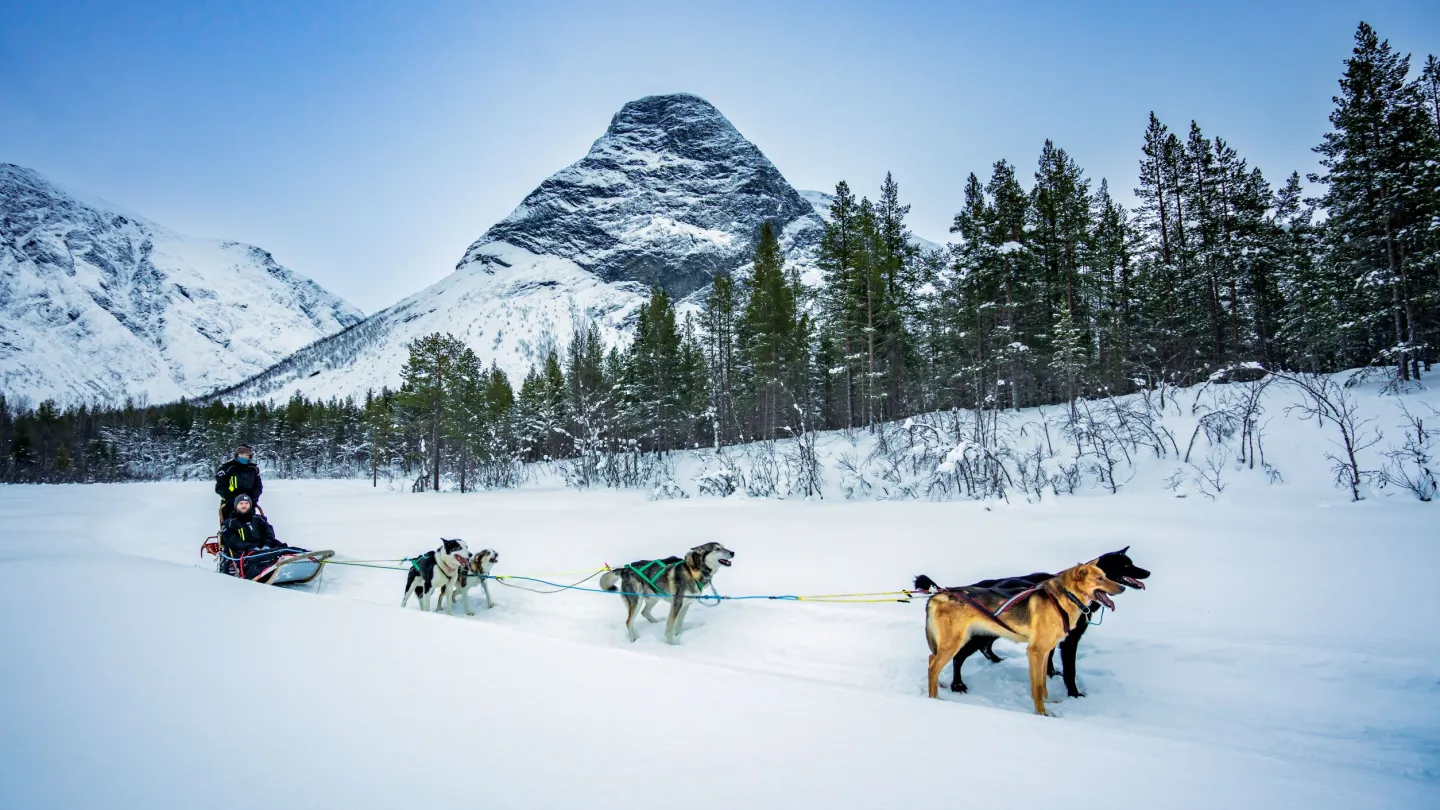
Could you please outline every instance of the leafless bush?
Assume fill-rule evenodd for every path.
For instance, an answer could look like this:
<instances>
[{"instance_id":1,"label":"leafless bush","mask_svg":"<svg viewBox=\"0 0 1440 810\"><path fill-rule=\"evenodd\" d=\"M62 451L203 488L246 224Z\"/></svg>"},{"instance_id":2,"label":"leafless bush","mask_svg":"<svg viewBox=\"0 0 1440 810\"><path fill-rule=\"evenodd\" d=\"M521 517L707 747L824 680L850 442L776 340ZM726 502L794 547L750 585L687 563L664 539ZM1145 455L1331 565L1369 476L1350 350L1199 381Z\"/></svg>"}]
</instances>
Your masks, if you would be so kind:
<instances>
[{"instance_id":1,"label":"leafless bush","mask_svg":"<svg viewBox=\"0 0 1440 810\"><path fill-rule=\"evenodd\" d=\"M743 482L748 495L752 497L779 497L784 490L783 473L781 461L776 444L773 440L754 442L745 449L750 462L748 475L744 477Z\"/></svg>"},{"instance_id":2,"label":"leafless bush","mask_svg":"<svg viewBox=\"0 0 1440 810\"><path fill-rule=\"evenodd\" d=\"M1382 438L1381 432L1373 427L1374 419L1360 417L1358 402L1345 386L1336 383L1331 376L1298 373L1276 375L1298 388L1304 398L1302 402L1286 408L1286 413L1299 413L1307 418L1314 417L1322 428L1329 420L1339 435L1339 454L1327 452L1326 457L1331 463L1337 485L1349 488L1353 501L1361 500L1360 487L1374 475L1373 471L1362 469L1358 458L1360 453L1378 443Z\"/></svg>"},{"instance_id":3,"label":"leafless bush","mask_svg":"<svg viewBox=\"0 0 1440 810\"><path fill-rule=\"evenodd\" d=\"M736 465L730 456L723 450L711 456L711 462L696 480L699 494L717 497L728 497L743 486L742 476L736 472Z\"/></svg>"},{"instance_id":4,"label":"leafless bush","mask_svg":"<svg viewBox=\"0 0 1440 810\"><path fill-rule=\"evenodd\" d=\"M1401 427L1404 437L1404 444L1397 448L1393 447L1385 452L1387 462L1380 475L1382 485L1393 485L1410 492L1423 502L1431 502L1437 491L1433 445L1435 436L1440 435L1440 431L1426 429L1423 419L1411 413L1402 399L1399 405L1406 421ZM1440 413L1428 405L1432 418L1440 418Z\"/></svg>"},{"instance_id":5,"label":"leafless bush","mask_svg":"<svg viewBox=\"0 0 1440 810\"><path fill-rule=\"evenodd\" d=\"M1213 500L1224 491L1227 486L1223 480L1223 475L1226 467L1231 459L1231 452L1222 444L1211 444L1208 449L1203 464L1190 464L1198 472L1197 481L1203 494Z\"/></svg>"}]
</instances>

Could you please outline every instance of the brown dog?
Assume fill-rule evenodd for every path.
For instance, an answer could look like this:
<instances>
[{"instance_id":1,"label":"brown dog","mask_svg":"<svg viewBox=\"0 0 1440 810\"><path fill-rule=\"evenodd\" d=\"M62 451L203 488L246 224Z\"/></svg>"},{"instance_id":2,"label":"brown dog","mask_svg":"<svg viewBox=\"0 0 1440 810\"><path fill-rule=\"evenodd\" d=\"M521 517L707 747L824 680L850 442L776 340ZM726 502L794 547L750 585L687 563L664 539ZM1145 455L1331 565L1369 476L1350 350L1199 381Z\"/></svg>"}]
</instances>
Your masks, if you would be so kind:
<instances>
[{"instance_id":1,"label":"brown dog","mask_svg":"<svg viewBox=\"0 0 1440 810\"><path fill-rule=\"evenodd\" d=\"M1124 586L1110 580L1096 564L1084 563L1065 570L1018 596L983 588L959 588L942 591L929 599L926 610L926 636L931 652L928 668L928 695L937 698L939 674L976 631L1026 644L1032 697L1036 714L1049 714L1044 706L1047 696L1047 665L1051 652L1084 614L1087 605L1093 600L1113 609L1109 595L1124 592Z\"/></svg>"}]
</instances>

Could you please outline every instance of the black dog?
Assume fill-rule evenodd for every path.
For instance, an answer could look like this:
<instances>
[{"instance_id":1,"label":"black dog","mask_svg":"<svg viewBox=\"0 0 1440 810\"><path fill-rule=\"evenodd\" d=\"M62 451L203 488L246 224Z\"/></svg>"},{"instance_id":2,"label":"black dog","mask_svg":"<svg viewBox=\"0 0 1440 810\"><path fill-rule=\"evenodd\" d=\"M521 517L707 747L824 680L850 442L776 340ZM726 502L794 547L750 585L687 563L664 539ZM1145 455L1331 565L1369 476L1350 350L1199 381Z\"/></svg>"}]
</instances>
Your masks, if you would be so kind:
<instances>
[{"instance_id":1,"label":"black dog","mask_svg":"<svg viewBox=\"0 0 1440 810\"><path fill-rule=\"evenodd\" d=\"M1102 555L1094 561L1112 581L1134 588L1146 589L1142 581L1150 576L1150 571L1136 566L1128 555L1128 547ZM1076 698L1085 696L1076 685L1076 659L1079 642L1089 625L1088 617L1082 616L1068 635L1059 645L1062 661L1064 681L1069 697ZM1002 660L992 651L996 636L973 636L953 658L951 691L963 693L968 690L962 679L961 672L965 660L978 651L993 663ZM1053 577L1050 573L1037 572L1026 576L984 580L965 587L984 588L1011 594L1019 593ZM944 590L924 574L916 577L914 585L916 590ZM1056 674L1052 655L1047 668L1051 678ZM1099 609L1098 603L1091 602L1089 610Z\"/></svg>"}]
</instances>

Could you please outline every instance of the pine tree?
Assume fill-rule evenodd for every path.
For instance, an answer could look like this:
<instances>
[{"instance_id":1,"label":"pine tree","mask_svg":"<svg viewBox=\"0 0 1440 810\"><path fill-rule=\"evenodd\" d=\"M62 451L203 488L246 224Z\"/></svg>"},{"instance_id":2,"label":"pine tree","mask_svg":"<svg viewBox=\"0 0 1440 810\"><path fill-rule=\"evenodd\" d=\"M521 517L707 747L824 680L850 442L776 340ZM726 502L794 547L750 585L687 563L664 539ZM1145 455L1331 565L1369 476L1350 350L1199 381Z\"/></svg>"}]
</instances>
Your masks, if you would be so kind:
<instances>
[{"instance_id":1,"label":"pine tree","mask_svg":"<svg viewBox=\"0 0 1440 810\"><path fill-rule=\"evenodd\" d=\"M1325 172L1310 178L1327 186L1321 201L1328 215L1325 227L1329 261L1337 263L1367 294L1351 317L1361 326L1372 356L1393 364L1400 382L1419 375L1422 356L1429 362L1422 337L1431 325L1419 323L1427 280L1418 271L1431 260L1429 230L1435 214L1436 165L1440 155L1436 131L1427 112L1420 82L1408 82L1409 56L1400 56L1365 23L1360 24L1330 119L1333 129L1316 148Z\"/></svg>"},{"instance_id":2,"label":"pine tree","mask_svg":"<svg viewBox=\"0 0 1440 810\"><path fill-rule=\"evenodd\" d=\"M448 334L434 333L415 340L409 347L409 357L401 372L402 384L398 401L406 410L425 442L431 489L438 492L443 468L448 424L455 411L460 382L455 372L455 363L468 349L461 341Z\"/></svg>"},{"instance_id":3,"label":"pine tree","mask_svg":"<svg viewBox=\"0 0 1440 810\"><path fill-rule=\"evenodd\" d=\"M798 361L804 349L798 340L797 291L792 279L785 271L783 257L772 224L766 222L761 226L743 319L742 331L745 360L751 372L754 409L753 423L756 437L773 438L790 422L789 413L794 400Z\"/></svg>"},{"instance_id":4,"label":"pine tree","mask_svg":"<svg viewBox=\"0 0 1440 810\"><path fill-rule=\"evenodd\" d=\"M736 388L739 384L737 319L744 306L739 288L730 272L721 272L716 275L704 300L702 333L704 354L710 386L711 442L717 450L724 444L737 440L743 434L736 405Z\"/></svg>"}]
</instances>

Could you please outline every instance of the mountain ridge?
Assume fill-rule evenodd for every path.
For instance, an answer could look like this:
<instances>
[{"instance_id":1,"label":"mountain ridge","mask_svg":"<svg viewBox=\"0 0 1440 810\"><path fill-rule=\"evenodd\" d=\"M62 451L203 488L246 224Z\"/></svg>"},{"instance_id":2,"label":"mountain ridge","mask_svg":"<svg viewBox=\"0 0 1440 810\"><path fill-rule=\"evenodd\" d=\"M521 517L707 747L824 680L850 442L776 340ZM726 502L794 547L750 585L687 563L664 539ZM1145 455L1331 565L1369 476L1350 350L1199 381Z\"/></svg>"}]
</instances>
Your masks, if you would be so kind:
<instances>
[{"instance_id":1,"label":"mountain ridge","mask_svg":"<svg viewBox=\"0 0 1440 810\"><path fill-rule=\"evenodd\" d=\"M55 399L69 402L139 400L162 401L195 396L254 374L319 338L362 321L363 313L309 279L279 264L268 251L242 242L186 236L115 205L53 183L33 169L0 162L0 379L0 393L31 400Z\"/></svg>"}]
</instances>

